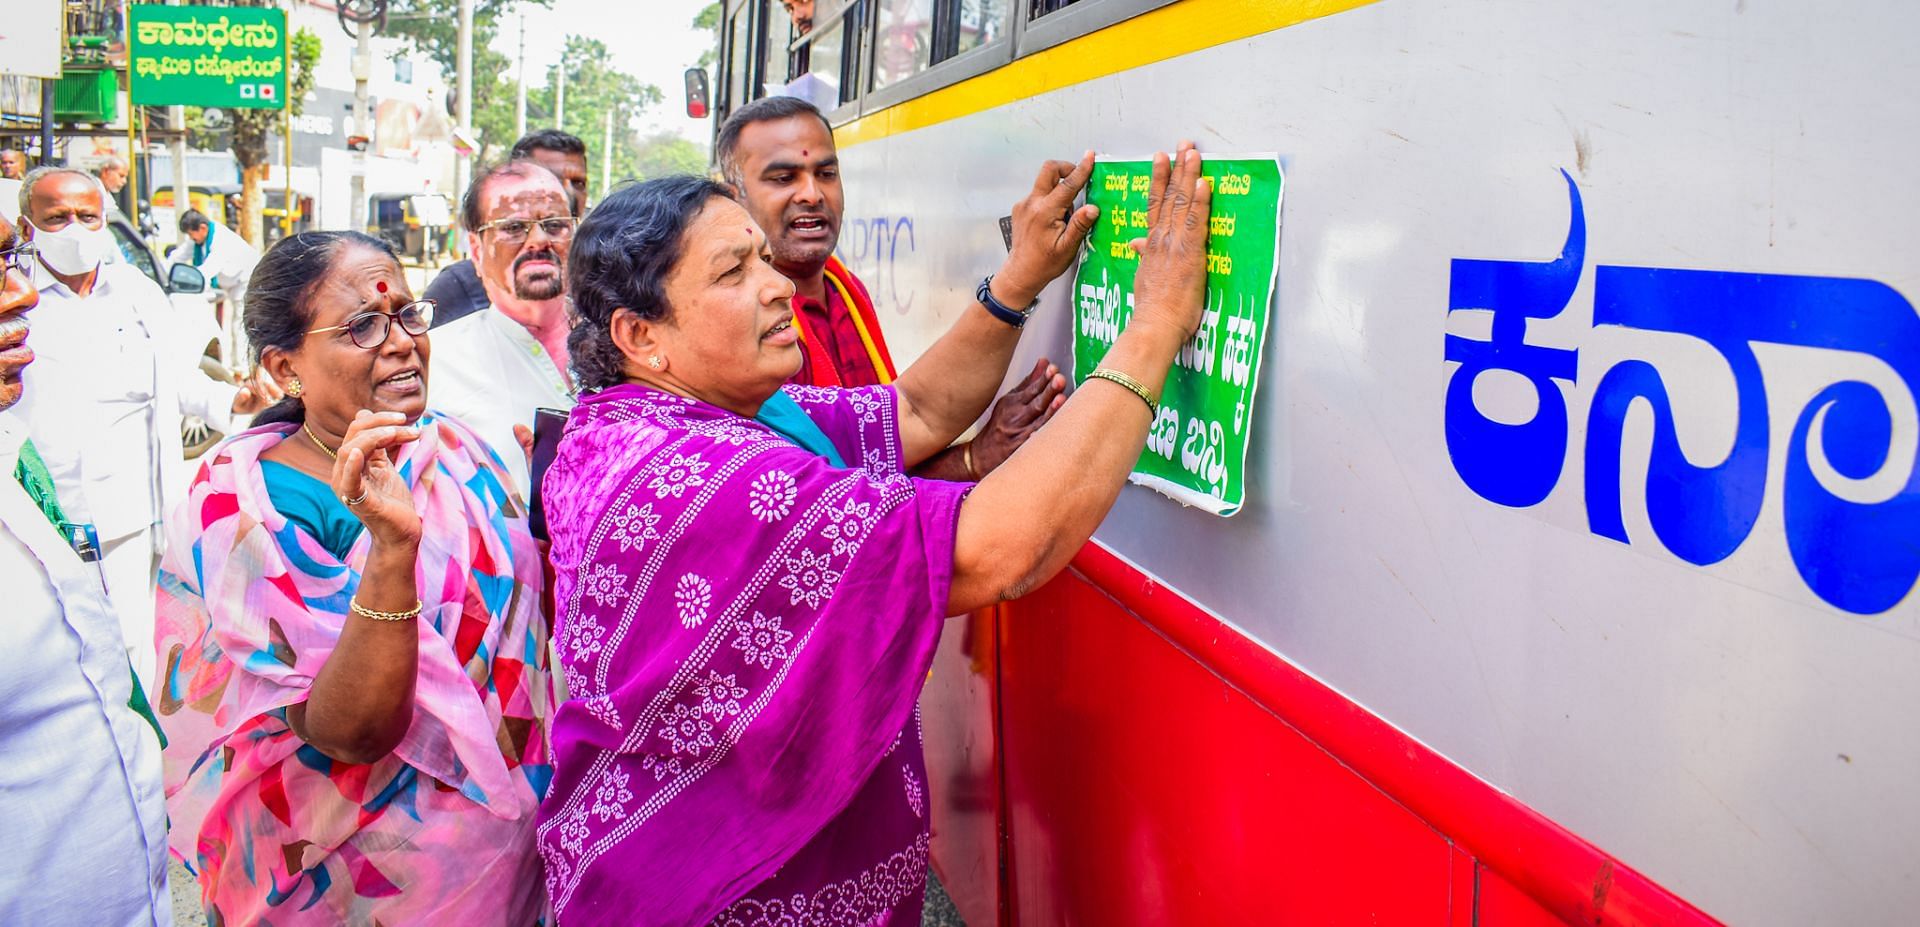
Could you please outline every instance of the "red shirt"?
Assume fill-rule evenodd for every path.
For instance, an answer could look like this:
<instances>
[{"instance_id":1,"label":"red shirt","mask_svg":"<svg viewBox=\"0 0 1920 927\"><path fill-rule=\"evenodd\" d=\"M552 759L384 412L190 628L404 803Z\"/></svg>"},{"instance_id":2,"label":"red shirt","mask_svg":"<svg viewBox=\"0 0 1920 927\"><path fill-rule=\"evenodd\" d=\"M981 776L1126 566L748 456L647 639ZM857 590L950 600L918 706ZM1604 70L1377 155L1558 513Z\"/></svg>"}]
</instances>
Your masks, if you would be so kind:
<instances>
[{"instance_id":1,"label":"red shirt","mask_svg":"<svg viewBox=\"0 0 1920 927\"><path fill-rule=\"evenodd\" d=\"M810 344L802 350L803 364L790 382L804 385L857 387L881 384L881 380L854 321L852 308L847 306L833 283L827 280L825 304L797 294L791 300L798 322ZM814 344L823 349L838 375L839 382L816 371L810 354Z\"/></svg>"}]
</instances>

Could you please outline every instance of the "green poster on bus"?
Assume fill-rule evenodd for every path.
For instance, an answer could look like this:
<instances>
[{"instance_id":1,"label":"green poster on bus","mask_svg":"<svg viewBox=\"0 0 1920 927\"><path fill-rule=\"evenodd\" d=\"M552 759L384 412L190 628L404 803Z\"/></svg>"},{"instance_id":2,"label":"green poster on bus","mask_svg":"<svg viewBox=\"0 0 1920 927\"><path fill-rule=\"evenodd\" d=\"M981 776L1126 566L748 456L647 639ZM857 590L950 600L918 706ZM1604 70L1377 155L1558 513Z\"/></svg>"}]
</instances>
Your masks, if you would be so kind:
<instances>
[{"instance_id":1,"label":"green poster on bus","mask_svg":"<svg viewBox=\"0 0 1920 927\"><path fill-rule=\"evenodd\" d=\"M132 102L137 105L196 105L206 107L283 108L287 89L285 63L287 54L286 15L283 9L137 4L130 7L130 34L129 65Z\"/></svg>"},{"instance_id":2,"label":"green poster on bus","mask_svg":"<svg viewBox=\"0 0 1920 927\"><path fill-rule=\"evenodd\" d=\"M1165 384L1159 411L1130 480L1217 515L1229 516L1240 510L1245 500L1244 467L1253 419L1253 407L1276 272L1279 216L1285 177L1275 156L1205 158L1202 173L1213 186L1206 306L1197 335L1181 350ZM1147 235L1147 191L1151 175L1151 161L1096 161L1086 197L1102 211L1074 286L1074 379L1082 384L1126 326L1133 307L1132 283L1140 258L1128 242Z\"/></svg>"}]
</instances>

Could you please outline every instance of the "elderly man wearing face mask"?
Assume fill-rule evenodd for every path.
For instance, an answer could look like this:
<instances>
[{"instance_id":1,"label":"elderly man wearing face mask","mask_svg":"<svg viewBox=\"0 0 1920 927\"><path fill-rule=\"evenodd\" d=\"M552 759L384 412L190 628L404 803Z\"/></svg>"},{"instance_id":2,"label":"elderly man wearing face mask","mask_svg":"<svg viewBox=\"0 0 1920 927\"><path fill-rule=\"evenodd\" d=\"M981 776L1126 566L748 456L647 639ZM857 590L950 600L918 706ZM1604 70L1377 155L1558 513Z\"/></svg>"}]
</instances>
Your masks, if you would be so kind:
<instances>
[{"instance_id":1,"label":"elderly man wearing face mask","mask_svg":"<svg viewBox=\"0 0 1920 927\"><path fill-rule=\"evenodd\" d=\"M45 461L58 498L74 526L69 532L84 557L97 560L140 681L151 692L154 675L154 587L158 552L154 528L167 513L169 497L185 488L180 426L182 414L198 415L222 431L232 431L232 415L251 414L279 395L276 387L256 380L237 388L210 380L197 370L197 350L173 342L184 327L164 292L132 264L106 262L116 247L105 225L101 189L90 175L71 168L41 168L29 173L21 188L22 232L39 252L32 283L38 293L35 338L37 362L28 370L26 412L32 439Z\"/></svg>"}]
</instances>

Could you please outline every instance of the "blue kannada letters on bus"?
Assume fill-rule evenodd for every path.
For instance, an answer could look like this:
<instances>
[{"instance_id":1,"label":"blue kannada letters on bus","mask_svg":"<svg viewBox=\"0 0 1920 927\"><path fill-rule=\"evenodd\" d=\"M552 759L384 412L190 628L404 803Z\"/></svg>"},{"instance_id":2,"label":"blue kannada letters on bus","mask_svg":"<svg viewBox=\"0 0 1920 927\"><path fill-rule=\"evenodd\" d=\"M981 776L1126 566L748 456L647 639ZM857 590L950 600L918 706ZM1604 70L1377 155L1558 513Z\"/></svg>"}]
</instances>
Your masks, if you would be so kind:
<instances>
[{"instance_id":1,"label":"blue kannada letters on bus","mask_svg":"<svg viewBox=\"0 0 1920 927\"><path fill-rule=\"evenodd\" d=\"M1707 343L1725 360L1735 385L1736 406L1732 448L1720 462L1699 466L1683 455L1666 382L1652 362L1624 359L1605 371L1590 391L1583 456L1585 509L1590 532L1630 545L1620 492L1625 416L1637 399L1651 408L1653 432L1645 484L1647 520L1661 543L1676 556L1697 566L1718 563L1737 551L1759 523L1768 483L1770 424L1766 385L1754 345L1778 345L1862 354L1889 367L1913 397L1920 397L1920 318L1901 294L1874 280L1600 265L1595 268L1593 325L1678 334ZM1567 176L1572 222L1559 259L1543 263L1453 260L1448 311L1485 310L1492 313L1491 337L1485 341L1448 334L1444 357L1459 364L1448 381L1444 404L1446 444L1456 472L1473 492L1500 505L1528 508L1545 500L1558 484L1567 456L1570 427L1566 394L1553 380L1577 384L1577 350L1526 343L1528 320L1556 318L1566 308L1583 272L1586 231L1579 189ZM1866 381L1848 379L1825 386L1795 415L1785 463L1781 512L1786 544L1799 575L1819 598L1850 613L1877 614L1901 602L1920 575L1920 460L1911 462L1904 484L1883 500L1864 502L1835 495L1816 472L1812 444L1819 441L1819 458L1841 480L1866 480L1893 463L1893 413L1885 395ZM1514 425L1486 417L1474 403L1474 380L1487 370L1509 370L1530 382L1539 399L1532 420Z\"/></svg>"}]
</instances>

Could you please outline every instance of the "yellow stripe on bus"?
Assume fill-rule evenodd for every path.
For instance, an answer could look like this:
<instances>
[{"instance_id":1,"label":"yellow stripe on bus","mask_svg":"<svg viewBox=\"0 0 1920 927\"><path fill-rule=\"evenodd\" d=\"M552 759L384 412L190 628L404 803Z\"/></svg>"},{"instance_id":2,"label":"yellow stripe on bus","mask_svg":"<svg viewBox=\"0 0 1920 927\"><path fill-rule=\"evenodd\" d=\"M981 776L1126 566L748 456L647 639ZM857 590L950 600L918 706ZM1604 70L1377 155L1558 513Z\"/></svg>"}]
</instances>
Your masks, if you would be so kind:
<instances>
[{"instance_id":1,"label":"yellow stripe on bus","mask_svg":"<svg viewBox=\"0 0 1920 927\"><path fill-rule=\"evenodd\" d=\"M1377 0L1183 0L1017 60L996 69L858 118L835 129L836 146L843 148L930 126L1061 88L1359 7Z\"/></svg>"}]
</instances>

